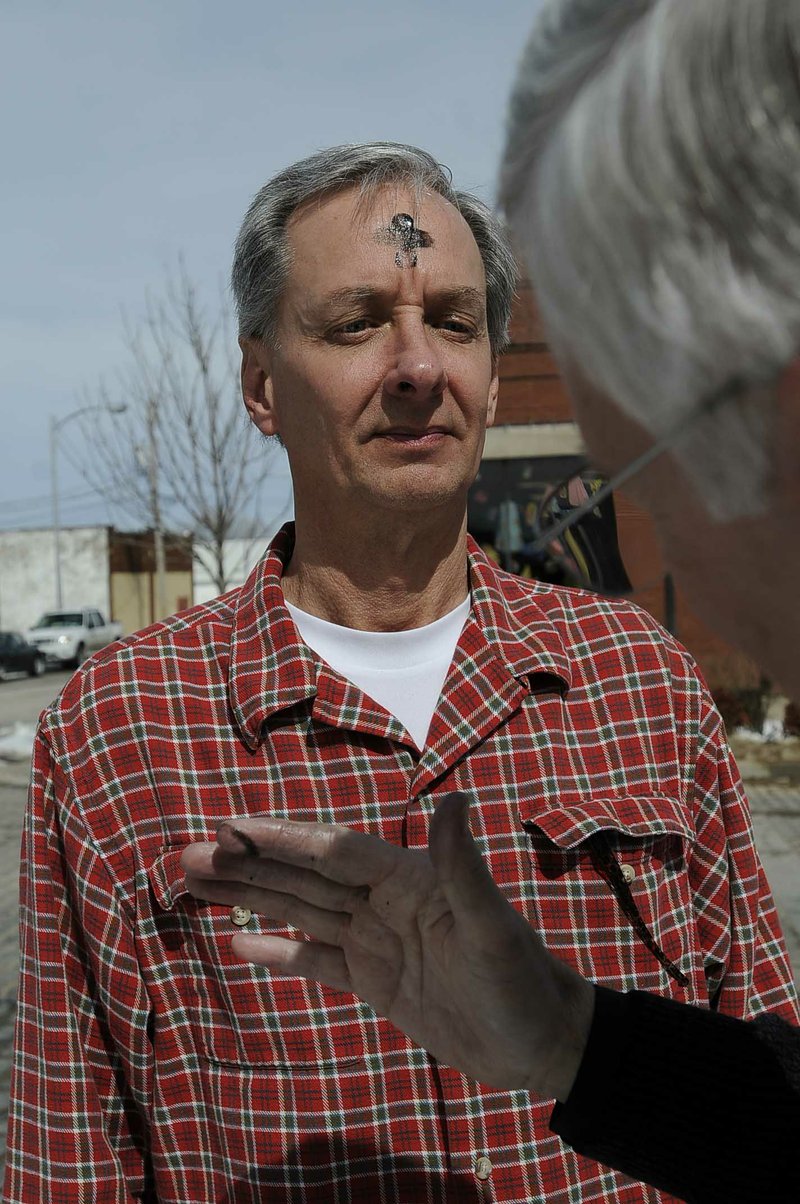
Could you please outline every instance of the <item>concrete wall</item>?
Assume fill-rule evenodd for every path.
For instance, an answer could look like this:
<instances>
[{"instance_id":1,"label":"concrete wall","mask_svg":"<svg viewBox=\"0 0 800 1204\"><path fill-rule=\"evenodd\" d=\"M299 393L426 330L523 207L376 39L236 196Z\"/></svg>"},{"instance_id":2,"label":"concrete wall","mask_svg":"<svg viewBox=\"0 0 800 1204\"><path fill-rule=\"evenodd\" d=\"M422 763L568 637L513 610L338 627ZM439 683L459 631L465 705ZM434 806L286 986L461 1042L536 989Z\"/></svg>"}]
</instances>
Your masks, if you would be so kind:
<instances>
[{"instance_id":1,"label":"concrete wall","mask_svg":"<svg viewBox=\"0 0 800 1204\"><path fill-rule=\"evenodd\" d=\"M193 603L192 572L192 540L188 537L166 532L164 536L165 579L163 610L159 610L156 571L155 538L153 531L119 531L113 528L110 533L110 555L111 604L115 619L121 623L123 634L129 634L190 607Z\"/></svg>"},{"instance_id":2,"label":"concrete wall","mask_svg":"<svg viewBox=\"0 0 800 1204\"><path fill-rule=\"evenodd\" d=\"M191 606L193 601L192 571L171 570L166 572L165 589L166 610L163 615L157 615L155 601L156 593L155 574L147 572L137 572L129 573L113 571L111 575L111 595L114 618L121 623L123 636L147 627L158 619L167 617Z\"/></svg>"},{"instance_id":3,"label":"concrete wall","mask_svg":"<svg viewBox=\"0 0 800 1204\"><path fill-rule=\"evenodd\" d=\"M31 626L43 612L56 607L55 559L54 536L51 529L0 531L0 628L18 630ZM78 527L63 529L60 534L62 593L64 607L95 606L110 618L108 536L107 527Z\"/></svg>"}]
</instances>

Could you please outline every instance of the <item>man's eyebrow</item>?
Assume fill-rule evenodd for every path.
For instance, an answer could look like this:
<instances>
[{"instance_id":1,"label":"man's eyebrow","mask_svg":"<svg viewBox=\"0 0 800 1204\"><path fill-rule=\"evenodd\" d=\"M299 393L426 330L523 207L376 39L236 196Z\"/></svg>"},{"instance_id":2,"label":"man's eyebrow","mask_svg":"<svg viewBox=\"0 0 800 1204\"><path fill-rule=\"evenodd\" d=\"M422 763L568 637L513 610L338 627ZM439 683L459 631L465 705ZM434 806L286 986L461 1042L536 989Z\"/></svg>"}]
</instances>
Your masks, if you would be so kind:
<instances>
[{"instance_id":1,"label":"man's eyebrow","mask_svg":"<svg viewBox=\"0 0 800 1204\"><path fill-rule=\"evenodd\" d=\"M333 309L353 305L358 305L380 300L385 294L383 290L367 286L344 287L333 291L323 296L313 308L317 310Z\"/></svg>"},{"instance_id":2,"label":"man's eyebrow","mask_svg":"<svg viewBox=\"0 0 800 1204\"><path fill-rule=\"evenodd\" d=\"M433 299L440 308L466 306L484 313L486 306L486 293L472 286L460 286L449 289L444 289L435 293Z\"/></svg>"},{"instance_id":3,"label":"man's eyebrow","mask_svg":"<svg viewBox=\"0 0 800 1204\"><path fill-rule=\"evenodd\" d=\"M368 286L339 288L327 294L311 307L316 311L341 308L351 305L356 306L385 300L390 291ZM467 306L476 311L485 312L486 297L483 291L472 286L458 286L435 291L430 299L431 303L440 309L459 306Z\"/></svg>"}]
</instances>

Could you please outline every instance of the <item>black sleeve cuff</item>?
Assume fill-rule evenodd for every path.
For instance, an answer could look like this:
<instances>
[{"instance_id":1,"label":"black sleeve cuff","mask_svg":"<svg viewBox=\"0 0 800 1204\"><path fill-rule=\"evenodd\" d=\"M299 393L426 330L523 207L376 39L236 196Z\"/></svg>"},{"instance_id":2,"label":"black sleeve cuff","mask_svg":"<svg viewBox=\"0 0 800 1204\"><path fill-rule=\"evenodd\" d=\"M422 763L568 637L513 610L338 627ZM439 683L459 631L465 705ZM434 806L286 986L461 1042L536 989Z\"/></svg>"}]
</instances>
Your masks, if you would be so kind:
<instances>
[{"instance_id":1,"label":"black sleeve cuff","mask_svg":"<svg viewBox=\"0 0 800 1204\"><path fill-rule=\"evenodd\" d=\"M700 1008L640 992L624 994L597 987L594 1019L584 1057L567 1103L555 1105L549 1127L578 1152L690 1202L800 1201L800 1161L796 1155L800 1134L800 1093L793 1074L800 1054L800 1031L770 1016L750 1024Z\"/></svg>"}]
</instances>

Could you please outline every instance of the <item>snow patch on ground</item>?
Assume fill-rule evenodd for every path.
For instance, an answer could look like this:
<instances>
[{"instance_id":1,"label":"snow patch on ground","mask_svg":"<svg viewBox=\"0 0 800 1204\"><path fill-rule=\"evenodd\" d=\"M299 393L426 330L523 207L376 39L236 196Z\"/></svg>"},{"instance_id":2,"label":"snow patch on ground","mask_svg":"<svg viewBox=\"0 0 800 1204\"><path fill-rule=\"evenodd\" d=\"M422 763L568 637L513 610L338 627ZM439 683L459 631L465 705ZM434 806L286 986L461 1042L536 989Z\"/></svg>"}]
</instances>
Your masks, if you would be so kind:
<instances>
[{"instance_id":1,"label":"snow patch on ground","mask_svg":"<svg viewBox=\"0 0 800 1204\"><path fill-rule=\"evenodd\" d=\"M0 728L0 759L8 761L21 762L30 761L35 737L36 725L32 723L17 722L11 726Z\"/></svg>"},{"instance_id":2,"label":"snow patch on ground","mask_svg":"<svg viewBox=\"0 0 800 1204\"><path fill-rule=\"evenodd\" d=\"M798 737L785 735L782 721L767 718L761 731L743 727L737 727L733 734L738 741L760 744L777 742L791 744L800 744Z\"/></svg>"}]
</instances>

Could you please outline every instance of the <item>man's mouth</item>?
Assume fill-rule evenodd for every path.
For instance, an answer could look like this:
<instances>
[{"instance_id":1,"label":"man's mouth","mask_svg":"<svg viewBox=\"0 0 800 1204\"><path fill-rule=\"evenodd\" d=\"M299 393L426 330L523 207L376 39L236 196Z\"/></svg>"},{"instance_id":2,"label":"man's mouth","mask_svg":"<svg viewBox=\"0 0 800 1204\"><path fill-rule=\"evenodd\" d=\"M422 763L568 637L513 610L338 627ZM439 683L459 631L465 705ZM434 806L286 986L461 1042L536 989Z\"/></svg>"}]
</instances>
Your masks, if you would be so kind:
<instances>
[{"instance_id":1,"label":"man's mouth","mask_svg":"<svg viewBox=\"0 0 800 1204\"><path fill-rule=\"evenodd\" d=\"M427 446L439 443L451 433L445 428L438 426L423 428L399 427L389 429L384 432L379 432L378 437L393 442L412 445Z\"/></svg>"}]
</instances>

